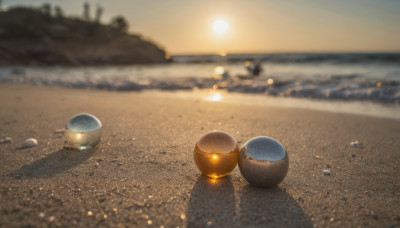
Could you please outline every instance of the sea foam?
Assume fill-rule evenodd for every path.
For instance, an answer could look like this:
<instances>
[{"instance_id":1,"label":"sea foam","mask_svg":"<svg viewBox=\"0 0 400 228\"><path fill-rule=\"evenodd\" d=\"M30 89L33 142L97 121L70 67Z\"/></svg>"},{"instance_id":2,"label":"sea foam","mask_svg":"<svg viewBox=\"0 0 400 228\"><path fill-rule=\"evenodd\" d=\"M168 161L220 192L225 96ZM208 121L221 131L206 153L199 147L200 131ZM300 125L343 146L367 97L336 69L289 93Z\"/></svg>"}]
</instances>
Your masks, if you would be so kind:
<instances>
[{"instance_id":1,"label":"sea foam","mask_svg":"<svg viewBox=\"0 0 400 228\"><path fill-rule=\"evenodd\" d=\"M247 79L242 65L231 65L225 76L219 78L213 77L212 71L214 64L196 64L188 65L173 64L158 66L103 67L81 68L65 68L61 67L49 68L19 67L0 67L0 82L7 83L23 83L39 85L97 89L117 91L136 91L153 89L164 90L222 89L231 92L264 94L270 96L315 98L319 99L362 100L373 101L383 103L400 103L400 82L396 67L391 71L386 71L389 76L381 77L373 77L365 73L359 73L345 69L337 73L325 74L315 74L317 70L326 70L326 68L310 67L310 68L285 66L278 69L273 66L269 68L259 77ZM337 71L336 68L329 71Z\"/></svg>"}]
</instances>

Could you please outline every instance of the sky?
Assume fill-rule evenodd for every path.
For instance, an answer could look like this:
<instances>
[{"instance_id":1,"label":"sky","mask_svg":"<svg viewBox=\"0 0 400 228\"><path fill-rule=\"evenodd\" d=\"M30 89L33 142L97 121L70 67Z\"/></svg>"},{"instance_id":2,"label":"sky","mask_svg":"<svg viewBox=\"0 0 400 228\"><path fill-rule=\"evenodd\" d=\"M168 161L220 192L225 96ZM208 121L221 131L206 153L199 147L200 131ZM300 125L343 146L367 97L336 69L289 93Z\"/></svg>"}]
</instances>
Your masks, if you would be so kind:
<instances>
[{"instance_id":1,"label":"sky","mask_svg":"<svg viewBox=\"0 0 400 228\"><path fill-rule=\"evenodd\" d=\"M230 53L298 52L372 52L376 51L391 52L400 52L400 0L305 0L288 1L268 0L213 0L86 0L91 6L91 12L93 17L96 5L101 5L104 9L103 23L108 23L113 16L122 15L126 18L130 26L130 32L140 34L145 38L155 42L172 54L201 54ZM3 0L3 8L18 5L30 5L39 6L45 2L62 7L67 15L82 15L84 0ZM226 32L220 33L213 30L213 23L217 20L223 20L227 25Z\"/></svg>"}]
</instances>

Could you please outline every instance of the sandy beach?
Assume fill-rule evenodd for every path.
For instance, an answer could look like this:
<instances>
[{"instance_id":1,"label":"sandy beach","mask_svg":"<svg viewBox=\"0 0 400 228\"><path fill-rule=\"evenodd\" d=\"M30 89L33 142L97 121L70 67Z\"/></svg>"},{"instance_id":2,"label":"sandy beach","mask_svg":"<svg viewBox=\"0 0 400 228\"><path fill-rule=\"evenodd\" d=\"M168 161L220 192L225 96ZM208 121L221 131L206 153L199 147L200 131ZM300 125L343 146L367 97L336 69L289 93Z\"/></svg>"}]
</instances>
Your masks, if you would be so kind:
<instances>
[{"instance_id":1,"label":"sandy beach","mask_svg":"<svg viewBox=\"0 0 400 228\"><path fill-rule=\"evenodd\" d=\"M398 169L400 162L400 120L286 107L234 103L212 102L196 97L180 98L172 92L120 92L9 84L0 84L0 138L11 137L14 142L0 145L0 227L222 227L400 227L400 178ZM237 167L225 178L214 180L201 175L193 160L193 151L196 141L204 134L214 129L229 132L241 144L254 137L264 135L278 139L286 149L290 159L288 175L281 184L274 188L265 189L252 187L243 179ZM74 114L88 112L99 118L103 125L102 140L96 149L83 152L70 152L62 149L62 133L58 132ZM28 137L38 139L38 146L24 149L18 149ZM362 146L355 148L349 144L357 139ZM324 175L323 170L330 170L331 176Z\"/></svg>"}]
</instances>

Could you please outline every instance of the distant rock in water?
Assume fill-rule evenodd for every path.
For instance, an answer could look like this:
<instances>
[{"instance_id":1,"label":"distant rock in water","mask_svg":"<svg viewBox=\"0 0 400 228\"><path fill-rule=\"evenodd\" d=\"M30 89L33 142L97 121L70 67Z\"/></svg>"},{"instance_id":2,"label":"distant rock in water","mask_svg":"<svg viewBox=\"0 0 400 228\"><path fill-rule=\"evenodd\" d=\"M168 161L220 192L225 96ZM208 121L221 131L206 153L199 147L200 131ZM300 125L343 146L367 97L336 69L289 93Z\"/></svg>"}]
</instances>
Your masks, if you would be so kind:
<instances>
[{"instance_id":1,"label":"distant rock in water","mask_svg":"<svg viewBox=\"0 0 400 228\"><path fill-rule=\"evenodd\" d=\"M0 12L0 65L71 65L75 66L84 65L143 64L160 63L164 63L168 62L165 51L153 43L148 41L143 40L140 36L127 34L112 27L95 22L85 21L81 19L68 17L57 17L46 14L35 8L20 7L13 8L5 12Z\"/></svg>"}]
</instances>

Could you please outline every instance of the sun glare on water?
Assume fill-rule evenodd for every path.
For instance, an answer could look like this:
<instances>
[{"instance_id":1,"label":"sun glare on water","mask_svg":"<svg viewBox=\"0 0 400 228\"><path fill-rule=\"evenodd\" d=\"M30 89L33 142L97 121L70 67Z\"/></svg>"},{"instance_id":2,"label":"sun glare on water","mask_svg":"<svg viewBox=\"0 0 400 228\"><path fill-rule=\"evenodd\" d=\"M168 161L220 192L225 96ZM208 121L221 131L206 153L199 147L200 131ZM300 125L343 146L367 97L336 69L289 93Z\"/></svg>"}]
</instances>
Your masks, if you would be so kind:
<instances>
[{"instance_id":1,"label":"sun glare on water","mask_svg":"<svg viewBox=\"0 0 400 228\"><path fill-rule=\"evenodd\" d=\"M221 93L216 91L212 91L211 94L203 98L205 99L205 100L213 102L218 102L222 100L222 95Z\"/></svg>"},{"instance_id":2,"label":"sun glare on water","mask_svg":"<svg viewBox=\"0 0 400 228\"><path fill-rule=\"evenodd\" d=\"M221 101L222 97L221 93L217 92L213 93L213 94L209 96L207 100L215 102Z\"/></svg>"},{"instance_id":3,"label":"sun glare on water","mask_svg":"<svg viewBox=\"0 0 400 228\"><path fill-rule=\"evenodd\" d=\"M225 71L224 67L220 66L217 66L214 70L217 74L222 75Z\"/></svg>"},{"instance_id":4,"label":"sun glare on water","mask_svg":"<svg viewBox=\"0 0 400 228\"><path fill-rule=\"evenodd\" d=\"M217 19L219 20L215 20L212 25L214 32L219 33L217 34L222 34L226 33L226 32L228 29L228 25L226 21L225 20Z\"/></svg>"}]
</instances>

